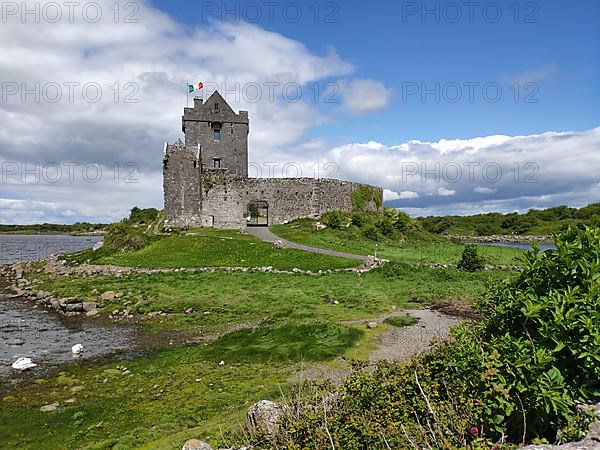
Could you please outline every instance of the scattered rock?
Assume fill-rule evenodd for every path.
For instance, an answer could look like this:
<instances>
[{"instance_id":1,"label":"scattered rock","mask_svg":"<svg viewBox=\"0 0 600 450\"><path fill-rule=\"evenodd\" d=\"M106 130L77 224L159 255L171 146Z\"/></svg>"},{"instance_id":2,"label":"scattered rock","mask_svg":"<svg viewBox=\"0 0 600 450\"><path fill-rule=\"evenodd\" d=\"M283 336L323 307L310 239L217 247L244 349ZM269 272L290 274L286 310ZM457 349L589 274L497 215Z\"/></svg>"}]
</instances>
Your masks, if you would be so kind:
<instances>
[{"instance_id":1,"label":"scattered rock","mask_svg":"<svg viewBox=\"0 0 600 450\"><path fill-rule=\"evenodd\" d=\"M83 311L87 313L89 312L96 311L98 304L95 302L84 302L82 303Z\"/></svg>"},{"instance_id":2,"label":"scattered rock","mask_svg":"<svg viewBox=\"0 0 600 450\"><path fill-rule=\"evenodd\" d=\"M182 446L182 450L213 450L212 446L206 442L195 439L191 439L187 441L186 441L183 447Z\"/></svg>"},{"instance_id":3,"label":"scattered rock","mask_svg":"<svg viewBox=\"0 0 600 450\"><path fill-rule=\"evenodd\" d=\"M247 412L246 417L246 426L249 432L258 432L272 435L277 431L278 425L278 421L286 412L286 408L272 401L266 400L261 400L250 407Z\"/></svg>"},{"instance_id":4,"label":"scattered rock","mask_svg":"<svg viewBox=\"0 0 600 450\"><path fill-rule=\"evenodd\" d=\"M273 248L276 249L280 249L284 248L283 242L281 240L277 240L273 242Z\"/></svg>"},{"instance_id":5,"label":"scattered rock","mask_svg":"<svg viewBox=\"0 0 600 450\"><path fill-rule=\"evenodd\" d=\"M100 295L101 300L106 301L110 301L115 299L115 292L113 291L107 291Z\"/></svg>"},{"instance_id":6,"label":"scattered rock","mask_svg":"<svg viewBox=\"0 0 600 450\"><path fill-rule=\"evenodd\" d=\"M45 412L49 412L57 410L59 407L60 406L59 403L53 403L51 404L45 405L41 407L40 406L40 411Z\"/></svg>"},{"instance_id":7,"label":"scattered rock","mask_svg":"<svg viewBox=\"0 0 600 450\"><path fill-rule=\"evenodd\" d=\"M369 329L373 329L377 327L378 325L378 323L376 322L368 322L367 326Z\"/></svg>"}]
</instances>

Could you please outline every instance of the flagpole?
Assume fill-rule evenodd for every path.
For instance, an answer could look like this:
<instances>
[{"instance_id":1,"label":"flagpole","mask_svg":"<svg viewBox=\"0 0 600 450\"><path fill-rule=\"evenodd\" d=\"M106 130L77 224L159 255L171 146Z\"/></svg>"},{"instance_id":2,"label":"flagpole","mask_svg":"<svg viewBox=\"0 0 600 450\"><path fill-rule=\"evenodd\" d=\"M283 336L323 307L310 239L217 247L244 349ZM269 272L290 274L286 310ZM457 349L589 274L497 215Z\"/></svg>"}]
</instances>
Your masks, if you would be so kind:
<instances>
[{"instance_id":1,"label":"flagpole","mask_svg":"<svg viewBox=\"0 0 600 450\"><path fill-rule=\"evenodd\" d=\"M186 107L189 107L189 81L187 81L186 84Z\"/></svg>"}]
</instances>

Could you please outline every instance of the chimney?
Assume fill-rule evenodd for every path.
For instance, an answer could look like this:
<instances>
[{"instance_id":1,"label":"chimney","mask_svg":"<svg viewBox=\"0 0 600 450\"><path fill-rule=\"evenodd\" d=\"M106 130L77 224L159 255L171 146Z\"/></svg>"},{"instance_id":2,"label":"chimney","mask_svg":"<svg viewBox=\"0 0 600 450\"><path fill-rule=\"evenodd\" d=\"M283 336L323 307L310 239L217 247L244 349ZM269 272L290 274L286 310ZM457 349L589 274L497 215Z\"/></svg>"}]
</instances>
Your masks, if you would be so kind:
<instances>
[{"instance_id":1,"label":"chimney","mask_svg":"<svg viewBox=\"0 0 600 450\"><path fill-rule=\"evenodd\" d=\"M194 107L195 109L200 108L203 104L203 98L201 97L196 96L195 98L194 96Z\"/></svg>"}]
</instances>

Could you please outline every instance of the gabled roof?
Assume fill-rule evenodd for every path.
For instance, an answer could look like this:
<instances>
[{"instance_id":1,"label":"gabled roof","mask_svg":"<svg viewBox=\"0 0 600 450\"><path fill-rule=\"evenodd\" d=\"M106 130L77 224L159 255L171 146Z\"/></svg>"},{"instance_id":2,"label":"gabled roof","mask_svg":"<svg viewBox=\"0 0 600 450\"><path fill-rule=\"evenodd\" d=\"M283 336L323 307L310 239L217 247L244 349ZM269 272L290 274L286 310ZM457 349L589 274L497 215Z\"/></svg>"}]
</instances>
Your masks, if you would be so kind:
<instances>
[{"instance_id":1,"label":"gabled roof","mask_svg":"<svg viewBox=\"0 0 600 450\"><path fill-rule=\"evenodd\" d=\"M202 104L202 109L213 111L214 105L219 104L220 112L230 112L235 114L234 110L231 107L217 90Z\"/></svg>"}]
</instances>

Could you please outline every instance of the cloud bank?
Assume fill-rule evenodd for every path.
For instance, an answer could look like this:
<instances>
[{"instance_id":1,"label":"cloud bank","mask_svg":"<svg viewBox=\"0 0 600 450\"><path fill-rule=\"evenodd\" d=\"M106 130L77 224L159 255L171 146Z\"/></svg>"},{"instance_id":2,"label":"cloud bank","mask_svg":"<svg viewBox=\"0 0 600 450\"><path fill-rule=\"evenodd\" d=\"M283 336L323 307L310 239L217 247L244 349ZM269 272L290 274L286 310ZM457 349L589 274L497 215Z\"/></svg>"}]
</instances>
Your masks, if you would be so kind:
<instances>
[{"instance_id":1,"label":"cloud bank","mask_svg":"<svg viewBox=\"0 0 600 450\"><path fill-rule=\"evenodd\" d=\"M389 147L375 141L333 147L324 140L305 138L310 128L340 120L339 112L361 115L373 114L389 105L393 92L378 80L351 78L356 68L331 49L319 54L295 40L248 23L209 23L187 28L143 1L130 23L124 10L115 22L111 1L98 1L103 14L96 22L76 9L72 20L66 12L55 22L16 15L7 18L0 28L0 70L2 74L0 98L0 223L114 221L126 215L131 206L162 208L162 183L161 164L163 144L181 137L181 114L186 102L186 83L204 81L231 91L222 93L234 108L251 112L250 160L256 163L255 175L283 177L285 164L295 163L304 176L331 176L384 186L387 203L420 214L530 208L562 203L581 204L598 200L599 147L599 129L576 133L551 132L534 136L487 136L464 140L412 141ZM312 83L324 85L336 80L342 104L327 105L313 98ZM483 165L496 162L503 172L499 180L494 180L493 165L481 173ZM54 2L26 1L26 8L34 10ZM455 162L464 172L454 181ZM290 102L298 86L304 95ZM535 176L536 183L525 182L526 175ZM473 168L475 179L467 177ZM431 173L440 171L439 180Z\"/></svg>"}]
</instances>

